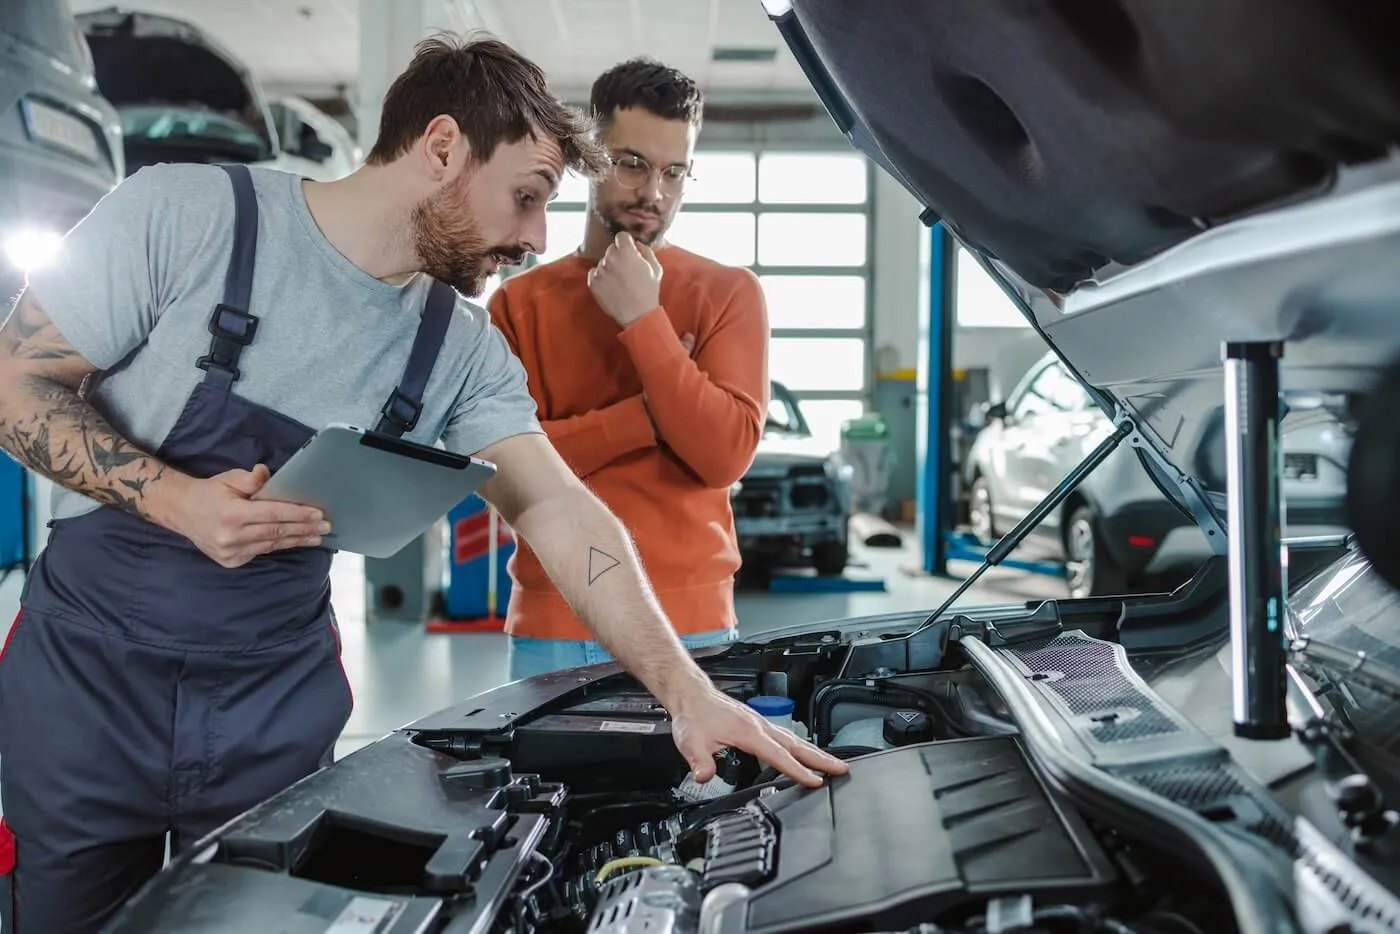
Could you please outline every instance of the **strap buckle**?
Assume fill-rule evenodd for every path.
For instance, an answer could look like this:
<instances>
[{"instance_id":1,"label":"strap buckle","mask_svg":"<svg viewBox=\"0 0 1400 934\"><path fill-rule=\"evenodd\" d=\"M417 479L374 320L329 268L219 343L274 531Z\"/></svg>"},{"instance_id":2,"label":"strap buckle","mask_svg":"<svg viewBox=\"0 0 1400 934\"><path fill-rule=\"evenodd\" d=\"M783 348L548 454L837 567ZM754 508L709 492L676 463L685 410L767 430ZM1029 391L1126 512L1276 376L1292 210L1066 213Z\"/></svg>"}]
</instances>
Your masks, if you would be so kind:
<instances>
[{"instance_id":1,"label":"strap buckle","mask_svg":"<svg viewBox=\"0 0 1400 934\"><path fill-rule=\"evenodd\" d=\"M420 418L423 406L422 402L409 396L396 386L381 410L382 424L391 424L403 433L411 432L416 426Z\"/></svg>"},{"instance_id":2,"label":"strap buckle","mask_svg":"<svg viewBox=\"0 0 1400 934\"><path fill-rule=\"evenodd\" d=\"M241 376L236 364L243 348L252 343L257 330L258 318L242 310L222 303L216 305L207 328L213 336L209 352L198 360L196 366L205 371L213 367L229 372L235 380Z\"/></svg>"}]
</instances>

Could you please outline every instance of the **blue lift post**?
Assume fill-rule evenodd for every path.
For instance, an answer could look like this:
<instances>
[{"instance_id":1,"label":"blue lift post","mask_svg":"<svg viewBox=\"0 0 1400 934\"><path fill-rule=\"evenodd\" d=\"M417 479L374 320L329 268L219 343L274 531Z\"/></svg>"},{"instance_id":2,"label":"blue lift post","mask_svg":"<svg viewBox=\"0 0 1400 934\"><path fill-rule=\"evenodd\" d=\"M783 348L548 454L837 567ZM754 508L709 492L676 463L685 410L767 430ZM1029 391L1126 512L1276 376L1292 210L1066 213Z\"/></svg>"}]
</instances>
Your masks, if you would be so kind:
<instances>
[{"instance_id":1,"label":"blue lift post","mask_svg":"<svg viewBox=\"0 0 1400 934\"><path fill-rule=\"evenodd\" d=\"M958 530L953 491L949 429L954 415L953 360L952 355L955 317L956 253L954 240L938 219L926 211L923 218L929 226L929 277L926 313L921 315L919 339L923 366L919 368L917 386L918 412L917 518L924 573L948 577L947 561L958 560L982 563L990 549L967 532ZM1007 557L997 566L1064 578L1065 570L1060 564Z\"/></svg>"},{"instance_id":2,"label":"blue lift post","mask_svg":"<svg viewBox=\"0 0 1400 934\"><path fill-rule=\"evenodd\" d=\"M30 475L17 462L0 453L0 579L17 569L27 570L33 558L31 492Z\"/></svg>"}]
</instances>

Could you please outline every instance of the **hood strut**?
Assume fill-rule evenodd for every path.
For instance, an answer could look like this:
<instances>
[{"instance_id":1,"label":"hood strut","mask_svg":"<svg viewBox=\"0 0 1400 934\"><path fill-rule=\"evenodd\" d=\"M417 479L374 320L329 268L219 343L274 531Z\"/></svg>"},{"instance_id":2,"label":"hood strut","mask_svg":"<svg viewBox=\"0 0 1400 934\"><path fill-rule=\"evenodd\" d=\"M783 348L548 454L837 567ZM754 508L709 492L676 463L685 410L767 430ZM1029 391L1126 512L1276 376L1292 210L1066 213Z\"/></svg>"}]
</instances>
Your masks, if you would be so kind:
<instances>
[{"instance_id":1,"label":"hood strut","mask_svg":"<svg viewBox=\"0 0 1400 934\"><path fill-rule=\"evenodd\" d=\"M954 592L913 631L903 638L911 639L938 621L945 612L990 568L1000 564L1028 535L1076 489L1080 482L1110 456L1123 440L1136 431L1130 419L1123 419L1118 422L1113 433L1102 441L1057 484L1055 488L989 550L982 564L956 588Z\"/></svg>"},{"instance_id":2,"label":"hood strut","mask_svg":"<svg viewBox=\"0 0 1400 934\"><path fill-rule=\"evenodd\" d=\"M1279 371L1282 344L1270 342L1228 343L1223 345L1227 475L1228 576L1232 656L1234 733L1240 737L1259 740L1278 740L1291 736L1287 707L1284 554L1281 527L1282 501L1281 401Z\"/></svg>"}]
</instances>

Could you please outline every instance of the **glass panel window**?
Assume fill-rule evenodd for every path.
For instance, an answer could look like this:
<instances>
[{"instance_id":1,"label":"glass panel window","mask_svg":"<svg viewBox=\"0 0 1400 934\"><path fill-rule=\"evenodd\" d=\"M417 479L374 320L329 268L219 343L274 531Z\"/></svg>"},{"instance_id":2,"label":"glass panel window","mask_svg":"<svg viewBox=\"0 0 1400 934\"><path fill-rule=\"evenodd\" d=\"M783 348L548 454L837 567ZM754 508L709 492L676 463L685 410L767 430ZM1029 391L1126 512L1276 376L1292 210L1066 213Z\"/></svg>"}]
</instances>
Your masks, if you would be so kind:
<instances>
[{"instance_id":1,"label":"glass panel window","mask_svg":"<svg viewBox=\"0 0 1400 934\"><path fill-rule=\"evenodd\" d=\"M569 169L560 182L557 196L551 205L551 209L558 206L576 204L581 206L586 205L589 194L590 183L586 178Z\"/></svg>"},{"instance_id":2,"label":"glass panel window","mask_svg":"<svg viewBox=\"0 0 1400 934\"><path fill-rule=\"evenodd\" d=\"M771 204L799 204L816 203L861 204L867 201L867 162L860 154L832 153L767 153L760 156L758 182L760 201Z\"/></svg>"},{"instance_id":3,"label":"glass panel window","mask_svg":"<svg viewBox=\"0 0 1400 934\"><path fill-rule=\"evenodd\" d=\"M484 308L486 307L492 294L501 284L503 280L499 273L492 276L485 281L482 295L468 299Z\"/></svg>"},{"instance_id":4,"label":"glass panel window","mask_svg":"<svg viewBox=\"0 0 1400 934\"><path fill-rule=\"evenodd\" d=\"M556 209L552 207L546 211L546 249L536 260L537 264L542 264L564 256L575 250L582 244L586 223L587 215L585 211L574 209Z\"/></svg>"},{"instance_id":5,"label":"glass panel window","mask_svg":"<svg viewBox=\"0 0 1400 934\"><path fill-rule=\"evenodd\" d=\"M751 153L697 152L694 157L692 175L686 182L683 199L690 203L751 203L755 200L756 188L755 156Z\"/></svg>"},{"instance_id":6,"label":"glass panel window","mask_svg":"<svg viewBox=\"0 0 1400 934\"><path fill-rule=\"evenodd\" d=\"M767 306L770 327L774 329L834 329L841 328L860 329L866 326L866 278L860 275L828 275L808 276L786 275L765 275L760 278Z\"/></svg>"},{"instance_id":7,"label":"glass panel window","mask_svg":"<svg viewBox=\"0 0 1400 934\"><path fill-rule=\"evenodd\" d=\"M760 215L758 261L763 266L860 266L866 263L866 215L859 213L834 214L775 213Z\"/></svg>"},{"instance_id":8,"label":"glass panel window","mask_svg":"<svg viewBox=\"0 0 1400 934\"><path fill-rule=\"evenodd\" d=\"M751 213L688 213L682 209L665 238L670 242L719 263L737 266L752 266L755 256L755 215Z\"/></svg>"},{"instance_id":9,"label":"glass panel window","mask_svg":"<svg viewBox=\"0 0 1400 934\"><path fill-rule=\"evenodd\" d=\"M864 404L859 400L800 400L799 405L815 440L820 443L822 449L838 450L840 446L840 433L842 424L846 421L864 415Z\"/></svg>"},{"instance_id":10,"label":"glass panel window","mask_svg":"<svg viewBox=\"0 0 1400 934\"><path fill-rule=\"evenodd\" d=\"M859 391L864 388L866 368L866 342L860 338L785 338L771 339L769 358L770 377L796 392L815 390L822 391Z\"/></svg>"},{"instance_id":11,"label":"glass panel window","mask_svg":"<svg viewBox=\"0 0 1400 934\"><path fill-rule=\"evenodd\" d=\"M956 246L954 306L957 326L973 328L1024 328L1030 326L1028 321L1003 290L978 262L970 252L961 246Z\"/></svg>"}]
</instances>

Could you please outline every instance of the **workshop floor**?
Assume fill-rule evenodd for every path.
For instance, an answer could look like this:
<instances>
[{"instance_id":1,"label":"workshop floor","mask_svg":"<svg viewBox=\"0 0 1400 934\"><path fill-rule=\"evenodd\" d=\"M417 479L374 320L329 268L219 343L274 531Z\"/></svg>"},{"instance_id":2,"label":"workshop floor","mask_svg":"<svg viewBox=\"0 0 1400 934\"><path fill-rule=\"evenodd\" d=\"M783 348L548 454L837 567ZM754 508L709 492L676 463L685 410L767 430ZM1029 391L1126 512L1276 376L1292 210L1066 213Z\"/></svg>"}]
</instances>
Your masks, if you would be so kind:
<instances>
[{"instance_id":1,"label":"workshop floor","mask_svg":"<svg viewBox=\"0 0 1400 934\"><path fill-rule=\"evenodd\" d=\"M344 661L357 704L337 751L341 756L412 720L504 682L507 671L507 640L502 634L427 634L420 626L366 622L362 566L358 557L345 555L336 560L332 580L335 605L342 628ZM852 563L863 566L856 573L883 576L887 592L801 593L741 592L737 602L741 633L750 634L791 624L935 607L957 586L958 580L922 576L915 571L921 565L915 548L857 550ZM1063 585L1058 579L1006 570L992 570L958 604L1011 602L1059 596ZM0 628L7 630L18 605L19 575L0 585ZM949 567L954 574L968 574L976 565L959 563Z\"/></svg>"}]
</instances>

